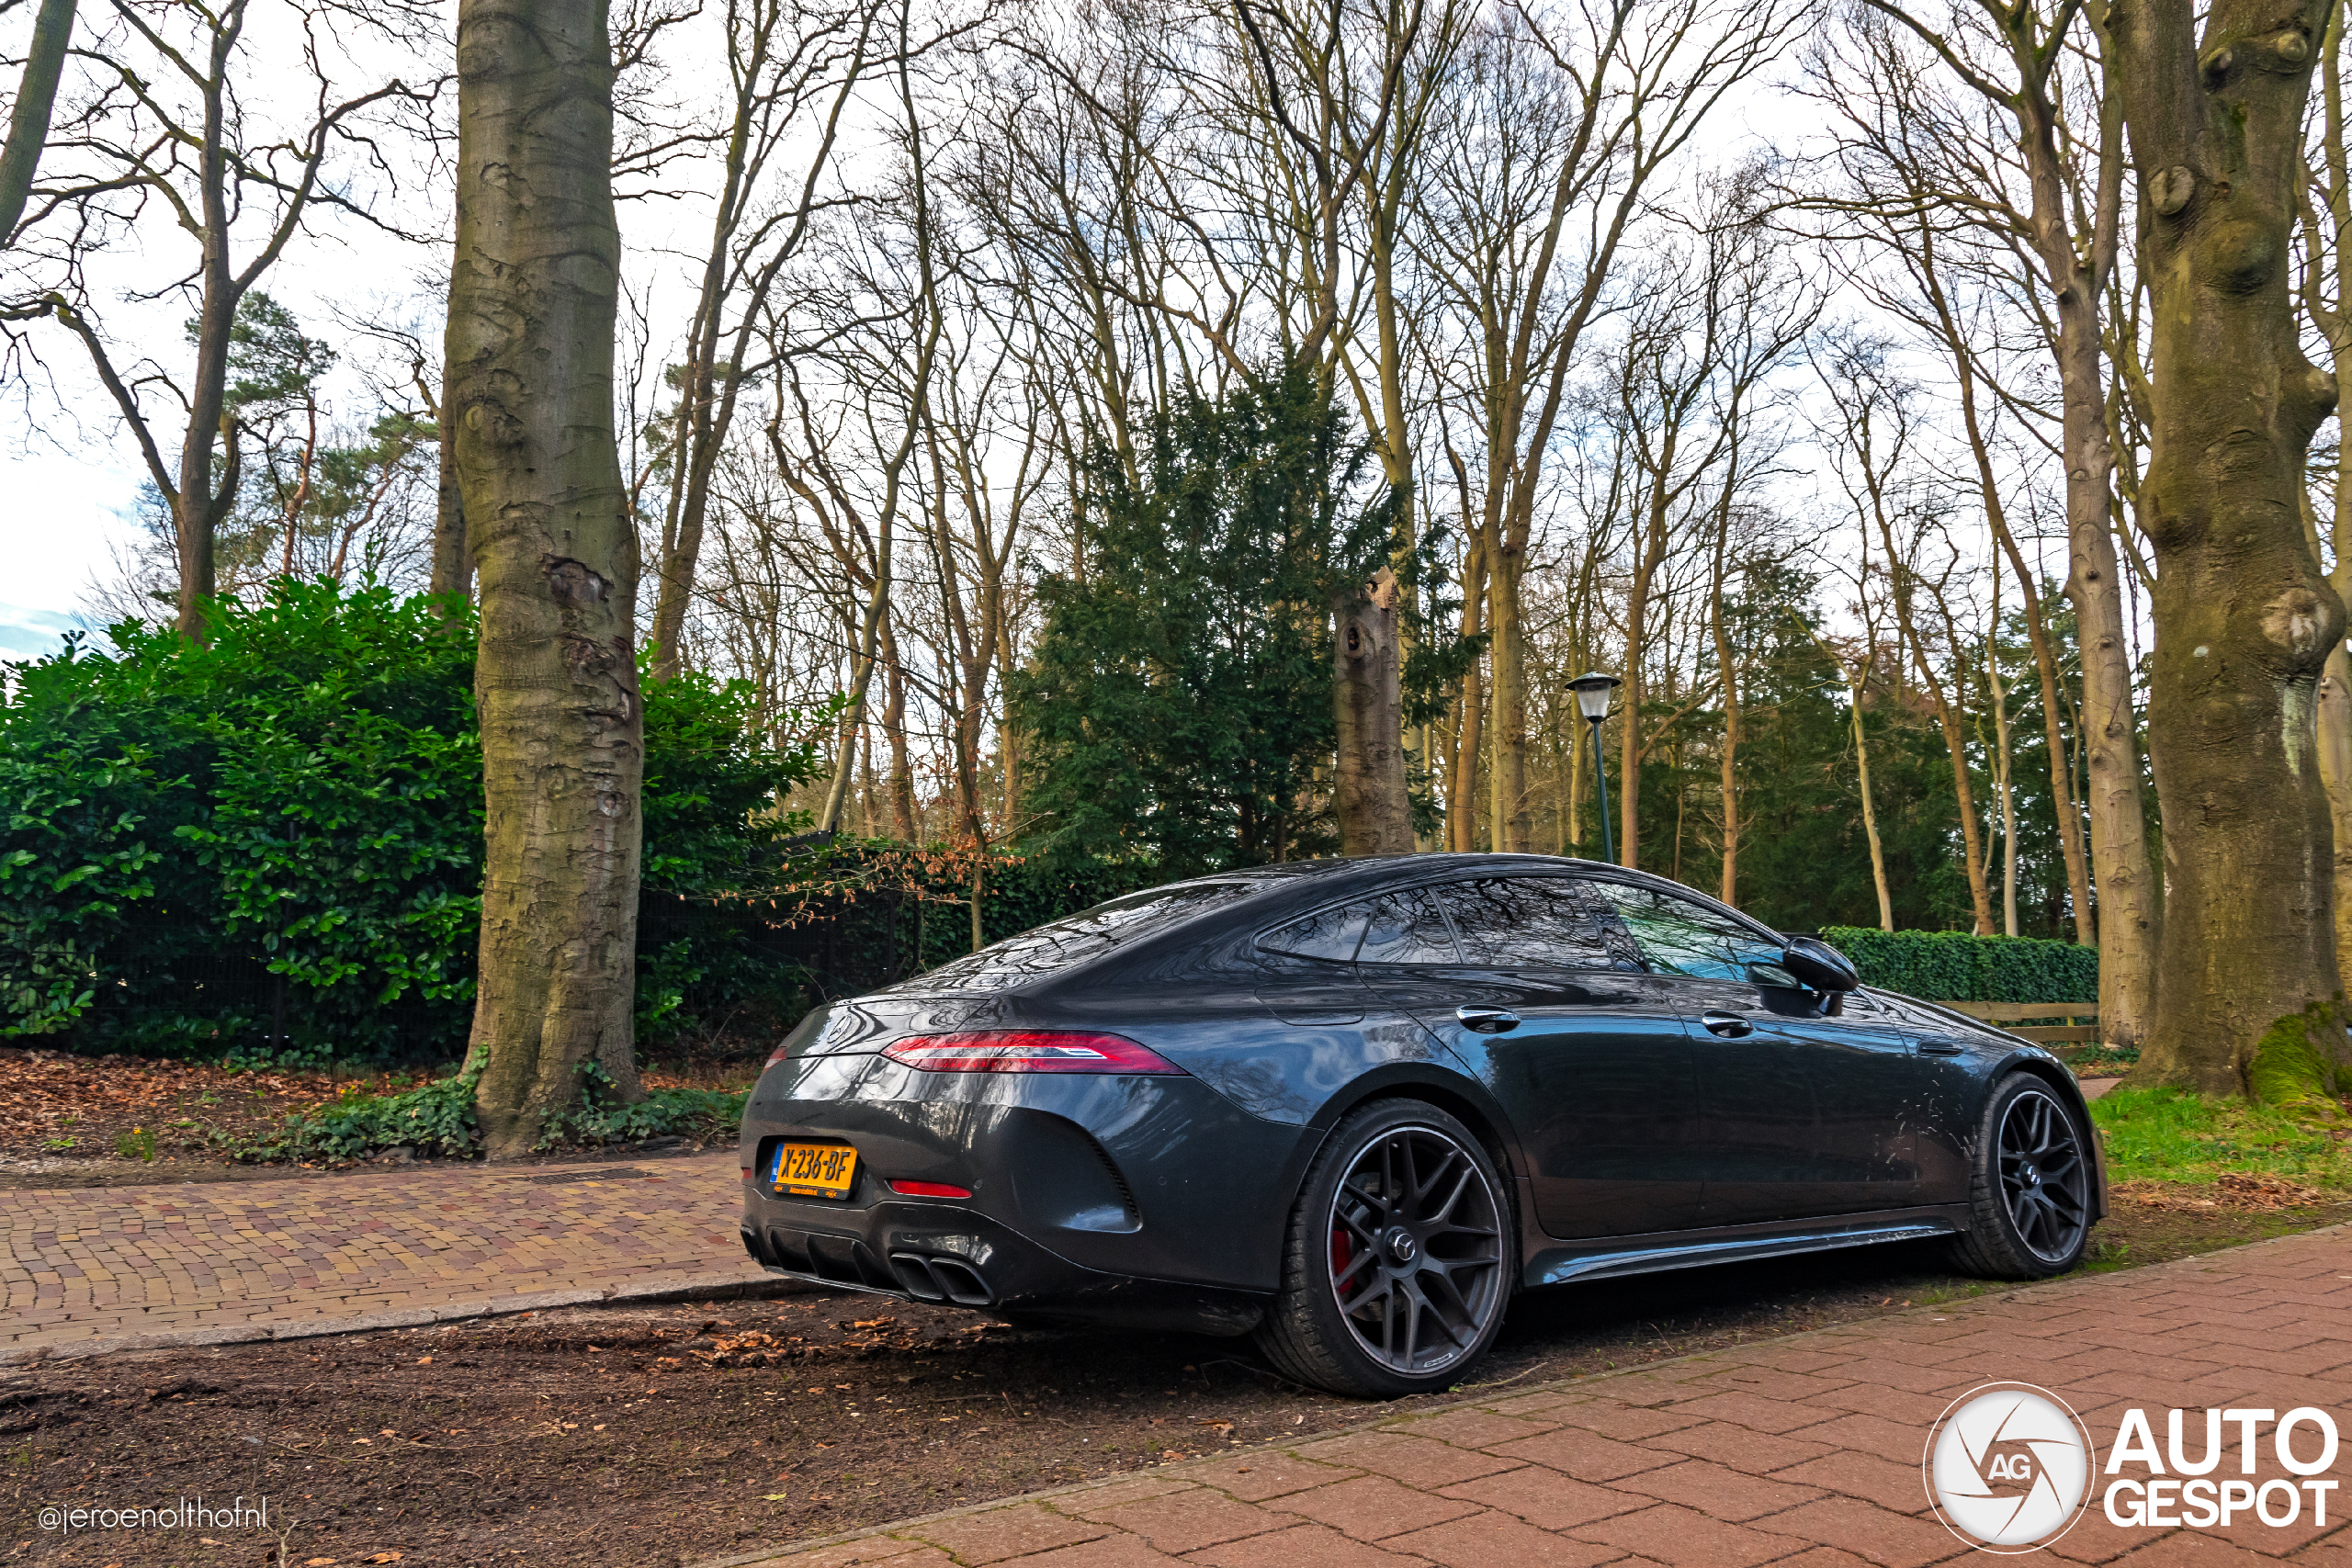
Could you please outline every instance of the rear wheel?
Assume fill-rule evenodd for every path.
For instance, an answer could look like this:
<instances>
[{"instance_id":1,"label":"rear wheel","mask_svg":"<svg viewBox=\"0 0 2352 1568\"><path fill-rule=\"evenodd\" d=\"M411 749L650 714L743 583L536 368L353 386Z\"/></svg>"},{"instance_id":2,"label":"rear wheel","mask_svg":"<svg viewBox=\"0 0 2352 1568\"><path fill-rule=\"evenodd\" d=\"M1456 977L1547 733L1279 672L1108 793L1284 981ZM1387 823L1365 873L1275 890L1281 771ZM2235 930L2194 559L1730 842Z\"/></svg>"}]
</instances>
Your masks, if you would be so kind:
<instances>
[{"instance_id":1,"label":"rear wheel","mask_svg":"<svg viewBox=\"0 0 2352 1568\"><path fill-rule=\"evenodd\" d=\"M1287 1228L1282 1292L1258 1332L1261 1347L1276 1367L1295 1381L1351 1395L1389 1398L1447 1387L1488 1348L1500 1326L1510 1292L1511 1224L1501 1179L1479 1141L1458 1120L1422 1101L1384 1100L1352 1111L1333 1132L1306 1176Z\"/></svg>"},{"instance_id":2,"label":"rear wheel","mask_svg":"<svg viewBox=\"0 0 2352 1568\"><path fill-rule=\"evenodd\" d=\"M1952 1244L1952 1261L1964 1272L1995 1279L2038 1280L2077 1266L2086 1247L2091 1217L2093 1167L2086 1131L2055 1089L2030 1073L2016 1073L1996 1083L1981 1123L1972 1179L1970 1232Z\"/></svg>"}]
</instances>

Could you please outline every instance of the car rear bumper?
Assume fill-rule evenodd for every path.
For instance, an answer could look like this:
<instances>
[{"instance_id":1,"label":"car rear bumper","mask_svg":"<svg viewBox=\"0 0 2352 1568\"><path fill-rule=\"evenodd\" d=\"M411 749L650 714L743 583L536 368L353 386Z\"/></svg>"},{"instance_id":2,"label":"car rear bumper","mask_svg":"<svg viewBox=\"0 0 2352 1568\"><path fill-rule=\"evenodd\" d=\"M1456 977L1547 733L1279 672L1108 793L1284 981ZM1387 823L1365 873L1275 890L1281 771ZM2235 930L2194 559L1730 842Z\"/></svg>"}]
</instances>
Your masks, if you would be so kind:
<instances>
[{"instance_id":1,"label":"car rear bumper","mask_svg":"<svg viewBox=\"0 0 2352 1568\"><path fill-rule=\"evenodd\" d=\"M748 1181L742 1239L748 1254L772 1272L824 1284L926 1303L1170 1331L1234 1335L1250 1332L1261 1317L1266 1299L1258 1293L1184 1282L1140 1278L1081 1267L997 1220L959 1205L923 1201L882 1201L860 1210L813 1211L815 1203L775 1198Z\"/></svg>"},{"instance_id":2,"label":"car rear bumper","mask_svg":"<svg viewBox=\"0 0 2352 1568\"><path fill-rule=\"evenodd\" d=\"M742 1121L743 1245L763 1266L795 1277L938 1303L1214 1333L1245 1333L1259 1318L1275 1276L1272 1245L1248 1246L1242 1190L1279 1159L1297 1131L1245 1119L1199 1079L1179 1076L924 1074L877 1056L835 1055L775 1063L755 1089ZM778 1193L768 1183L777 1144L844 1144L858 1154L849 1191L835 1199ZM900 1194L893 1180L960 1188L967 1198ZM1184 1150L1239 1148L1240 1165L1189 1157Z\"/></svg>"}]
</instances>

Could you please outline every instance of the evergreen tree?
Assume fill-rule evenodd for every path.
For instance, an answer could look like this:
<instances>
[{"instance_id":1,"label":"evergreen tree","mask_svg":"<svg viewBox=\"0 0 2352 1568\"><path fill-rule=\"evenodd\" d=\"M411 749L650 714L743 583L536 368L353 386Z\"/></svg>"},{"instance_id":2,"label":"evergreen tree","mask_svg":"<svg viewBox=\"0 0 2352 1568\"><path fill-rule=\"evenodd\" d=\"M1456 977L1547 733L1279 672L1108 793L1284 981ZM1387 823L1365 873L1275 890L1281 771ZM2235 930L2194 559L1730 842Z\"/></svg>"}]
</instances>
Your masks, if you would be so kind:
<instances>
[{"instance_id":1,"label":"evergreen tree","mask_svg":"<svg viewBox=\"0 0 2352 1568\"><path fill-rule=\"evenodd\" d=\"M1040 582L1045 622L1034 668L1012 682L1015 719L1034 738L1035 773L1025 801L1044 818L1043 845L1057 852L1150 856L1169 876L1325 853L1336 846L1325 785L1335 743L1328 589L1340 572L1363 573L1388 556L1396 512L1385 490L1364 498L1366 451L1306 372L1295 368L1277 378L1252 378L1216 401L1193 398L1155 416L1135 480L1107 442L1089 450L1078 517L1080 563Z\"/></svg>"}]
</instances>

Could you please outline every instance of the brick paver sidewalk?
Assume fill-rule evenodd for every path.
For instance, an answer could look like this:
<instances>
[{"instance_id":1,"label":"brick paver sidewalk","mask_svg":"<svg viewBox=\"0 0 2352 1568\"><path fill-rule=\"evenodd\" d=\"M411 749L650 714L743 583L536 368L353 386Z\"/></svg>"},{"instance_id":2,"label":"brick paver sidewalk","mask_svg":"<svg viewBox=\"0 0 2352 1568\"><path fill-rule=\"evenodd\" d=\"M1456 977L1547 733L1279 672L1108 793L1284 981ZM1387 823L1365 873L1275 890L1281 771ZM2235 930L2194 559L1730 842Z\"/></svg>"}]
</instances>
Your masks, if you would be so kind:
<instances>
[{"instance_id":1,"label":"brick paver sidewalk","mask_svg":"<svg viewBox=\"0 0 2352 1568\"><path fill-rule=\"evenodd\" d=\"M682 1289L725 1289L770 1280L743 1255L737 1230L741 1197L737 1159L731 1150L693 1157L647 1160L634 1167L481 1168L254 1182L0 1193L0 1358L111 1348L131 1336L142 1343L221 1342L386 1325ZM646 1174L626 1179L603 1173L627 1168Z\"/></svg>"},{"instance_id":2,"label":"brick paver sidewalk","mask_svg":"<svg viewBox=\"0 0 2352 1568\"><path fill-rule=\"evenodd\" d=\"M2324 1407L2346 1429L2335 1477L2352 1470L2352 1230L2335 1229L2128 1272L2075 1280L1532 1391L1516 1390L1348 1434L1229 1456L893 1527L815 1550L754 1559L782 1568L1635 1568L1645 1562L1706 1568L1905 1568L1977 1556L1936 1521L1924 1495L1920 1461L1929 1426L1956 1396L1986 1381L2030 1381L2061 1394L2086 1420L2105 1458L2126 1406L2147 1409L2161 1449L2172 1406ZM2206 1568L2297 1562L2352 1568L2352 1487L2345 1488L2316 1529L2306 1507L2287 1529L2242 1514L2229 1529L2120 1528L2107 1521L2098 1503L2037 1562ZM2284 1479L2262 1431L2260 1476ZM2202 1454L2203 1418L2190 1415L2188 1452ZM2233 1426L2229 1458L2213 1479L2238 1472Z\"/></svg>"}]
</instances>

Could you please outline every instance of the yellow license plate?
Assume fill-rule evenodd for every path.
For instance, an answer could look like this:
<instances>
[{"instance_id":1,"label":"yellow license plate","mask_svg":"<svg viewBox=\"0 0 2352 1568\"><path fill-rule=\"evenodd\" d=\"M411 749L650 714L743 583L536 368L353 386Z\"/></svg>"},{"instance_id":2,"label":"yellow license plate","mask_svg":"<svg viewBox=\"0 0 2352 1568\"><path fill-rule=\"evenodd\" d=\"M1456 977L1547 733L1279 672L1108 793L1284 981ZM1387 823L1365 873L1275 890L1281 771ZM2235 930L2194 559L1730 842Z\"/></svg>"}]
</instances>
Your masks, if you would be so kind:
<instances>
[{"instance_id":1,"label":"yellow license plate","mask_svg":"<svg viewBox=\"0 0 2352 1568\"><path fill-rule=\"evenodd\" d=\"M770 1171L770 1186L778 1192L796 1196L844 1199L851 1193L857 1156L851 1146L829 1144L785 1143L776 1147Z\"/></svg>"}]
</instances>

